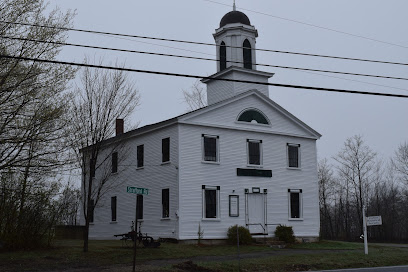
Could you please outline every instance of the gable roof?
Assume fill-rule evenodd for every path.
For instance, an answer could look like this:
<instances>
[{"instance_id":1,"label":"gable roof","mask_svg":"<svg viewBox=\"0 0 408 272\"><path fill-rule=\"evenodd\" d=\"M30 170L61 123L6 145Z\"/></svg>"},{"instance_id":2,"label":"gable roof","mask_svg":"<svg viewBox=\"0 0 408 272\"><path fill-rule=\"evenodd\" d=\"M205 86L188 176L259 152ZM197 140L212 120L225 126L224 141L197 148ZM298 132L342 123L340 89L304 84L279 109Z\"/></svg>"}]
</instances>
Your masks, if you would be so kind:
<instances>
[{"instance_id":1,"label":"gable roof","mask_svg":"<svg viewBox=\"0 0 408 272\"><path fill-rule=\"evenodd\" d=\"M134 137L160 129L179 123L186 123L186 120L225 106L249 96L256 96L273 108L293 122L298 126L302 128L311 134L316 140L323 136L299 119L275 102L268 97L264 95L260 92L256 90L250 90L235 96L218 102L208 106L197 109L163 121L147 125L124 133L120 135L115 136L104 141L101 143L104 145L119 141L125 140Z\"/></svg>"},{"instance_id":2,"label":"gable roof","mask_svg":"<svg viewBox=\"0 0 408 272\"><path fill-rule=\"evenodd\" d=\"M266 104L280 114L285 117L297 126L304 130L308 132L312 138L319 139L322 135L320 134L302 121L265 95L260 92L256 90L250 90L235 96L218 102L208 106L200 109L177 117L179 123L186 123L190 119L206 113L217 109L226 107L226 106L250 96L255 96Z\"/></svg>"}]
</instances>

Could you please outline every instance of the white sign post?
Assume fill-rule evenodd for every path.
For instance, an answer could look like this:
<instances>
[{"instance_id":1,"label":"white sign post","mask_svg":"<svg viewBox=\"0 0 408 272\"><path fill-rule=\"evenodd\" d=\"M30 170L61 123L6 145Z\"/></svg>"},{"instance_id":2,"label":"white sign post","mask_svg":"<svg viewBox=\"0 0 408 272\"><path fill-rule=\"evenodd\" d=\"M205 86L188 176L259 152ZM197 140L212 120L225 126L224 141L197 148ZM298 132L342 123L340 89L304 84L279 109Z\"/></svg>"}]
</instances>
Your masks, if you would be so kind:
<instances>
[{"instance_id":1,"label":"white sign post","mask_svg":"<svg viewBox=\"0 0 408 272\"><path fill-rule=\"evenodd\" d=\"M363 218L364 244L365 253L367 256L368 252L367 231L367 226L383 225L382 224L382 217L380 216L374 216L366 217L365 214L365 204L363 207Z\"/></svg>"},{"instance_id":2,"label":"white sign post","mask_svg":"<svg viewBox=\"0 0 408 272\"><path fill-rule=\"evenodd\" d=\"M364 249L365 255L368 255L368 249L367 232L366 218L365 213L365 205L363 205L363 227L364 243Z\"/></svg>"},{"instance_id":3,"label":"white sign post","mask_svg":"<svg viewBox=\"0 0 408 272\"><path fill-rule=\"evenodd\" d=\"M145 188L139 188L135 187L127 186L127 193L131 193L136 194L136 198L135 213L135 227L133 235L135 236L133 237L134 243L134 249L133 266L133 270L131 271L135 272L136 256L136 247L137 229L137 195L141 194L144 195L148 195L148 193L149 189Z\"/></svg>"}]
</instances>

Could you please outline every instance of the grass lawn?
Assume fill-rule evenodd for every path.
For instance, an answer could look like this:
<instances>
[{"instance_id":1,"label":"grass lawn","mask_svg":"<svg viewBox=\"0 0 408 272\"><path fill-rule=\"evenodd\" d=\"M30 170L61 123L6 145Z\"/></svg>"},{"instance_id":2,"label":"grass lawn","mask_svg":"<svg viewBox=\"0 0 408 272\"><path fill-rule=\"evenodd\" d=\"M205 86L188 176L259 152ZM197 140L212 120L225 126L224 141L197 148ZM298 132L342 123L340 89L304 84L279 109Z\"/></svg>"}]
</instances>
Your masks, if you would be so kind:
<instances>
[{"instance_id":1,"label":"grass lawn","mask_svg":"<svg viewBox=\"0 0 408 272\"><path fill-rule=\"evenodd\" d=\"M363 249L361 250L338 252L331 252L329 249L327 252L314 254L291 254L283 256L273 256L262 258L241 260L240 265L241 271L268 271L272 272L285 271L300 271L350 268L384 266L408 265L408 249L402 248L378 247L380 248L369 248L369 254L365 255ZM230 261L228 262L222 262L212 263L206 262L198 263L198 265L217 270L226 271L238 271L238 261Z\"/></svg>"},{"instance_id":2,"label":"grass lawn","mask_svg":"<svg viewBox=\"0 0 408 272\"><path fill-rule=\"evenodd\" d=\"M331 241L323 241L318 243L300 244L293 245L287 249L274 249L264 245L240 246L240 254L253 253L260 255L250 258L241 259L240 266L242 271L291 271L354 267L376 266L408 264L408 248L397 248L373 246L369 248L369 256L364 256L363 244ZM4 252L0 253L0 271L49 271L70 268L92 268L96 271L101 267L116 265L132 265L133 248L123 246L121 241L90 241L88 253L82 253L82 240L59 240L52 248L28 251ZM236 255L237 251L236 247L227 245L219 246L208 246L186 245L163 243L159 248L149 248L137 247L137 260L138 264L144 263L150 260L177 259L184 259L195 258L194 262L204 267L216 270L227 271L238 271L238 262L233 258L217 261L200 256L219 256ZM172 270L172 265L159 268Z\"/></svg>"}]
</instances>

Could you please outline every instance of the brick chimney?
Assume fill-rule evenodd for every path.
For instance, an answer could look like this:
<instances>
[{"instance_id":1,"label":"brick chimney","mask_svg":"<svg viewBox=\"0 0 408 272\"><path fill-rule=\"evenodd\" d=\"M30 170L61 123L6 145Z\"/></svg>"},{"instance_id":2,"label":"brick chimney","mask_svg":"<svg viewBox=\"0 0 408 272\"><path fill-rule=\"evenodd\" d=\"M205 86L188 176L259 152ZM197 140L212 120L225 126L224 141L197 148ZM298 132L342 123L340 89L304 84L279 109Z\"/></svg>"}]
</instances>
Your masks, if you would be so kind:
<instances>
[{"instance_id":1,"label":"brick chimney","mask_svg":"<svg viewBox=\"0 0 408 272\"><path fill-rule=\"evenodd\" d=\"M116 119L116 136L120 135L124 133L124 119L118 119L120 118Z\"/></svg>"}]
</instances>

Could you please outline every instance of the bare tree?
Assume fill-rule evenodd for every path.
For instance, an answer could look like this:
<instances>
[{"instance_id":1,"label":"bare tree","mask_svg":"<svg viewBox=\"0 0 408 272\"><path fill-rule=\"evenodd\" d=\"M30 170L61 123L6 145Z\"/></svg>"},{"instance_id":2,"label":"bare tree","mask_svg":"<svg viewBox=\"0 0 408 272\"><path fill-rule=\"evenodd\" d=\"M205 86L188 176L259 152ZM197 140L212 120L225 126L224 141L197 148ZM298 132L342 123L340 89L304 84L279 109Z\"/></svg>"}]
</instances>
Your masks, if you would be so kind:
<instances>
[{"instance_id":1,"label":"bare tree","mask_svg":"<svg viewBox=\"0 0 408 272\"><path fill-rule=\"evenodd\" d=\"M56 142L62 139L56 135L61 132L64 125L61 117L64 112L63 95L69 81L74 75L74 69L69 66L41 63L33 61L29 62L11 58L0 58L0 110L1 114L0 125L0 170L15 167L25 167L29 164L33 165L33 159L44 168L58 162L50 155L59 153L62 145ZM73 15L69 13L63 14L56 9L49 12L48 16L44 16L46 6L42 0L22 1L5 0L0 2L0 54L9 56L39 58L51 60L55 59L61 49L61 45L49 43L38 43L19 39L38 37L42 40L49 41L64 42L67 37L67 31L59 28L70 26ZM30 24L46 25L56 27L48 29L25 25Z\"/></svg>"},{"instance_id":2,"label":"bare tree","mask_svg":"<svg viewBox=\"0 0 408 272\"><path fill-rule=\"evenodd\" d=\"M191 111L207 106L206 92L204 87L202 83L200 81L196 81L193 85L189 90L183 90L184 101L189 107Z\"/></svg>"},{"instance_id":3,"label":"bare tree","mask_svg":"<svg viewBox=\"0 0 408 272\"><path fill-rule=\"evenodd\" d=\"M399 174L402 181L408 186L408 143L407 142L400 144L395 154L393 159L392 157L392 164L394 168L398 173Z\"/></svg>"},{"instance_id":4,"label":"bare tree","mask_svg":"<svg viewBox=\"0 0 408 272\"><path fill-rule=\"evenodd\" d=\"M45 222L56 222L47 220L55 217L46 206L52 205L58 183L55 178L56 170L65 163L63 153L66 147L63 140L65 123L63 118L66 108L64 104L65 93L69 80L75 76L75 70L69 66L50 64L20 60L12 57L42 58L50 60L54 60L61 50L61 45L50 43L38 43L25 40L35 37L45 41L65 42L67 35L67 31L59 27L70 27L73 16L72 12L62 13L57 9L46 11L46 5L43 0L23 1L4 0L0 2L0 56L0 78L0 174L2 182L2 192L4 199L10 200L9 204L14 208L2 210L0 221L5 224L0 224L0 240L4 239L17 242L12 246L17 248L19 239L10 239L11 236L30 238L34 243L41 242L41 232L49 231L52 226ZM35 236L27 227L34 210L39 229ZM33 25L47 25L54 28L41 28ZM41 212L43 211L50 211L49 217ZM37 242L31 239L37 236ZM42 207L37 210L33 207Z\"/></svg>"},{"instance_id":5,"label":"bare tree","mask_svg":"<svg viewBox=\"0 0 408 272\"><path fill-rule=\"evenodd\" d=\"M368 202L368 192L370 185L373 181L375 170L375 163L376 153L369 148L364 142L361 136L356 135L347 139L343 148L334 159L339 163L338 169L339 177L343 184L346 194L346 226L346 230L355 229L355 223L357 223L358 228L357 232L362 232L362 206ZM353 204L354 208L354 212L350 215L350 204ZM353 226L347 225L350 221L354 222Z\"/></svg>"},{"instance_id":6,"label":"bare tree","mask_svg":"<svg viewBox=\"0 0 408 272\"><path fill-rule=\"evenodd\" d=\"M318 167L319 193L319 198L321 221L321 231L325 237L328 236L331 238L334 236L334 231L332 217L330 210L330 207L334 199L335 189L335 181L333 176L333 172L332 168L328 163L327 159L319 160Z\"/></svg>"},{"instance_id":7,"label":"bare tree","mask_svg":"<svg viewBox=\"0 0 408 272\"><path fill-rule=\"evenodd\" d=\"M79 188L75 188L69 181L64 187L62 191L58 200L59 204L61 207L60 224L69 225L77 225L78 221L78 213L80 208L81 200L81 191Z\"/></svg>"},{"instance_id":8,"label":"bare tree","mask_svg":"<svg viewBox=\"0 0 408 272\"><path fill-rule=\"evenodd\" d=\"M90 216L101 197L111 188L108 182L111 171L107 170L107 162L113 152L118 149L118 145L108 148L102 144L104 141L112 137L115 129L115 120L118 118L127 118L140 103L140 95L134 84L125 72L116 70L115 71L99 70L88 68L84 68L81 78L81 85L76 87L73 93L71 111L72 111L70 133L72 146L79 166L81 167L83 175L82 182L82 201L83 215L85 220L84 251L88 252L88 244ZM98 171L98 175L94 174Z\"/></svg>"}]
</instances>

